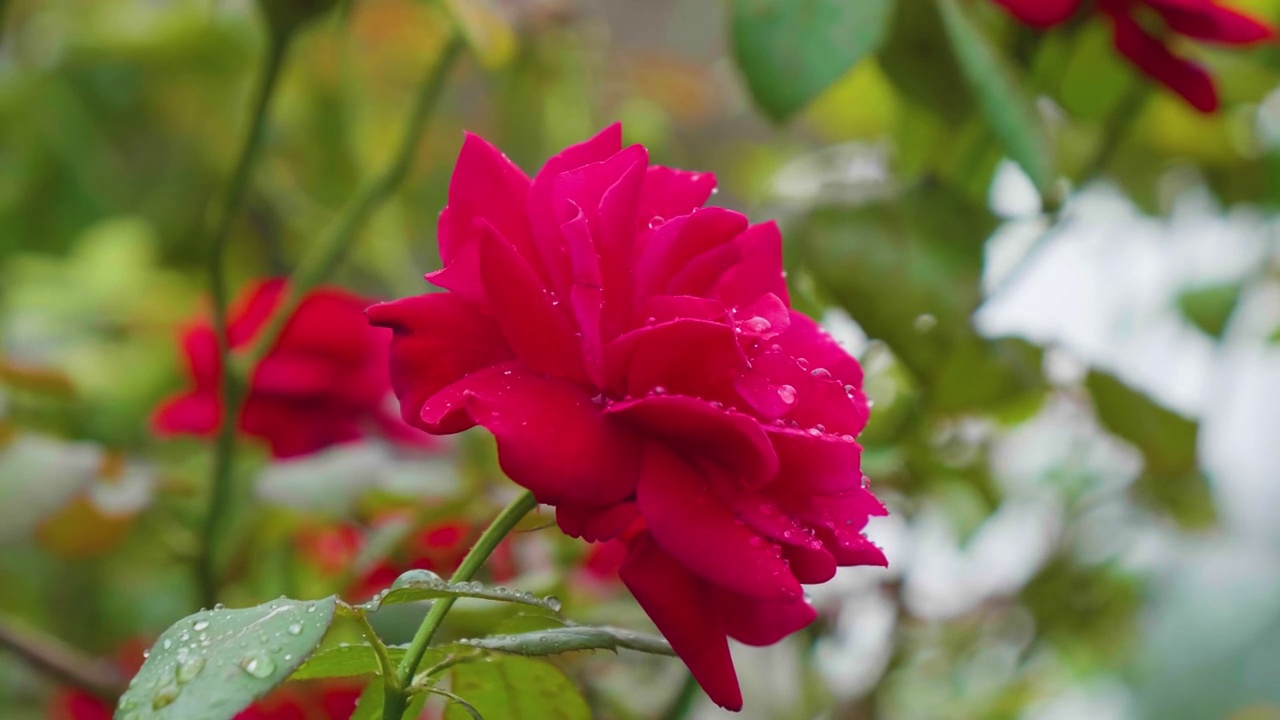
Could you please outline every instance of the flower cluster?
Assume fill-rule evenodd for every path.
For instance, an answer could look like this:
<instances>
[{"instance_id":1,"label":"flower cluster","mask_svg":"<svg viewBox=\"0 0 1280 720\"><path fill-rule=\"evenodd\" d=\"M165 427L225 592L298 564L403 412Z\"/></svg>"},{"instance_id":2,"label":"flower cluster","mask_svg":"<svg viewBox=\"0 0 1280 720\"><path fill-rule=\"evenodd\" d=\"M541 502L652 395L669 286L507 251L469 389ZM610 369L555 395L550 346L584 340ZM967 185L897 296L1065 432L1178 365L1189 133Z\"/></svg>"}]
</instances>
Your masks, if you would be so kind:
<instances>
[{"instance_id":1,"label":"flower cluster","mask_svg":"<svg viewBox=\"0 0 1280 720\"><path fill-rule=\"evenodd\" d=\"M368 313L373 324L392 329L391 376L406 421L434 434L455 433L480 424L494 434L503 471L556 510L563 531L590 541L622 540L626 546L620 577L716 703L735 710L743 704L726 639L767 645L808 625L816 617L800 586L828 581L840 566L886 563L883 553L861 534L869 516L885 513L865 485L856 438L868 419L860 365L813 321L790 308L779 229L772 223L752 225L739 212L703 206L715 189L712 175L651 166L643 146L622 147L619 125L552 158L532 180L485 140L466 136L437 233L443 268L427 278L443 291L373 306Z\"/></svg>"},{"instance_id":2,"label":"flower cluster","mask_svg":"<svg viewBox=\"0 0 1280 720\"><path fill-rule=\"evenodd\" d=\"M1166 38L1171 35L1197 41L1232 46L1245 46L1273 39L1275 30L1261 21L1211 0L1099 0L1090 6L1109 20L1113 28L1116 49L1144 73L1181 96L1191 105L1202 112L1212 112L1218 108L1218 97L1212 78L1201 66L1172 52ZM1074 16L1083 4L1083 0L995 0L1023 23L1042 29L1063 23Z\"/></svg>"}]
</instances>

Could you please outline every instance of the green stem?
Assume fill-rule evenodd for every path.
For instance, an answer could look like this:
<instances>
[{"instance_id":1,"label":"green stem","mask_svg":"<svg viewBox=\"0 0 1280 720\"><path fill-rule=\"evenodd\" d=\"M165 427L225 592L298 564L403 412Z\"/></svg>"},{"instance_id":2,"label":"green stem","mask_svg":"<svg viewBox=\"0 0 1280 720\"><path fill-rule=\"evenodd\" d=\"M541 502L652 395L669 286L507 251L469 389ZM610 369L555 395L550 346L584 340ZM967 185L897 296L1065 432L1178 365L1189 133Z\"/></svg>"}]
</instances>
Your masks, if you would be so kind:
<instances>
[{"instance_id":1,"label":"green stem","mask_svg":"<svg viewBox=\"0 0 1280 720\"><path fill-rule=\"evenodd\" d=\"M365 611L361 609L356 609L353 616L359 625L362 633L365 637L374 651L378 662L380 674L386 678L391 678L395 670L395 665L391 660L385 645L369 621Z\"/></svg>"},{"instance_id":2,"label":"green stem","mask_svg":"<svg viewBox=\"0 0 1280 720\"><path fill-rule=\"evenodd\" d=\"M344 210L326 232L324 237L306 255L289 279L284 300L272 314L265 327L241 360L240 369L251 368L267 354L276 342L286 323L308 291L325 279L339 262L376 210L393 195L408 173L424 130L442 94L449 72L464 50L465 42L459 32L452 29L441 53L421 83L397 151L384 171L370 182Z\"/></svg>"},{"instance_id":3,"label":"green stem","mask_svg":"<svg viewBox=\"0 0 1280 720\"><path fill-rule=\"evenodd\" d=\"M271 31L268 37L268 47L250 114L250 123L224 197L216 210L217 214L208 233L210 282L213 299L213 326L217 342L219 361L224 370L220 390L220 406L223 410L215 448L209 505L204 524L202 542L197 568L201 599L206 608L217 602L219 579L215 558L217 546L226 522L232 494L231 481L236 425L243 393L241 380L229 371L230 349L227 328L228 285L227 280L227 250L234 225L244 201L252 172L261 151L270 101L278 84L290 40L290 34Z\"/></svg>"},{"instance_id":4,"label":"green stem","mask_svg":"<svg viewBox=\"0 0 1280 720\"><path fill-rule=\"evenodd\" d=\"M435 600L416 633L399 667L395 678L388 678L386 683L383 720L401 720L407 703L409 687L435 633L454 602L455 597L445 597ZM449 581L455 583L469 581L480 568L502 540L509 534L523 517L538 505L531 492L524 491L501 512L479 538Z\"/></svg>"},{"instance_id":5,"label":"green stem","mask_svg":"<svg viewBox=\"0 0 1280 720\"><path fill-rule=\"evenodd\" d=\"M1080 185L1084 185L1105 172L1116 152L1139 116L1140 111L1150 95L1150 85L1142 80L1132 81L1129 88L1117 103L1105 122L1102 132L1102 139L1098 149L1081 175Z\"/></svg>"}]
</instances>

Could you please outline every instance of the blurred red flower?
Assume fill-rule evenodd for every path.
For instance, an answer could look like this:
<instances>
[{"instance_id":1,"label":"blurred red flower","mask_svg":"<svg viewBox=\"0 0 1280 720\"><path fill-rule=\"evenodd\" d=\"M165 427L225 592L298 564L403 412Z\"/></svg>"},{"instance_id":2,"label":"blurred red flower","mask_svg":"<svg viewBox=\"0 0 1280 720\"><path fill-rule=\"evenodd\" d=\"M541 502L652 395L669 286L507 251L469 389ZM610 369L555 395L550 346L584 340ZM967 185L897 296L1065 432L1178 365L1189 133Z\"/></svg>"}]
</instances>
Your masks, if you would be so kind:
<instances>
[{"instance_id":1,"label":"blurred red flower","mask_svg":"<svg viewBox=\"0 0 1280 720\"><path fill-rule=\"evenodd\" d=\"M1264 22L1211 0L1099 0L1092 6L1113 24L1115 48L1141 71L1181 96L1191 105L1202 112L1212 112L1218 108L1218 96L1212 79L1202 67L1192 61L1174 54L1167 41L1168 35L1179 35L1191 40L1230 46L1245 46L1273 39L1276 31ZM1022 22L1038 28L1047 28L1063 22L1074 15L1082 4L1082 0L995 0ZM1152 32L1156 26L1162 30Z\"/></svg>"},{"instance_id":2,"label":"blurred red flower","mask_svg":"<svg viewBox=\"0 0 1280 720\"><path fill-rule=\"evenodd\" d=\"M390 402L386 333L368 325L363 313L368 301L339 289L318 289L307 295L286 325L274 347L253 370L250 389L239 420L239 429L270 444L274 457L285 458L308 454L362 437L374 431L399 441L422 442L426 437L399 421ZM215 434L221 417L218 388L222 372L213 329L207 321L199 321L185 332L182 340L191 381L190 389L162 403L152 420L158 434ZM270 280L251 286L231 311L228 336L233 349L251 344L283 297L284 281Z\"/></svg>"},{"instance_id":3,"label":"blurred red flower","mask_svg":"<svg viewBox=\"0 0 1280 720\"><path fill-rule=\"evenodd\" d=\"M856 436L868 419L860 366L809 318L790 309L778 228L772 223L751 226L741 213L703 205L715 189L712 175L649 165L643 146L622 147L620 126L616 125L552 158L532 181L490 144L471 134L464 141L438 231L443 268L427 278L445 291L374 306L368 311L373 324L394 329L390 372L406 421L435 434L455 433L479 424L494 433L503 471L545 503L557 505L557 522L566 533L596 542L620 537L629 547L619 571L624 582L715 702L735 710L743 705L726 638L754 644L771 644L815 619L800 584L828 581L838 565L885 564L885 557L861 532L869 516L885 512L864 485Z\"/></svg>"}]
</instances>

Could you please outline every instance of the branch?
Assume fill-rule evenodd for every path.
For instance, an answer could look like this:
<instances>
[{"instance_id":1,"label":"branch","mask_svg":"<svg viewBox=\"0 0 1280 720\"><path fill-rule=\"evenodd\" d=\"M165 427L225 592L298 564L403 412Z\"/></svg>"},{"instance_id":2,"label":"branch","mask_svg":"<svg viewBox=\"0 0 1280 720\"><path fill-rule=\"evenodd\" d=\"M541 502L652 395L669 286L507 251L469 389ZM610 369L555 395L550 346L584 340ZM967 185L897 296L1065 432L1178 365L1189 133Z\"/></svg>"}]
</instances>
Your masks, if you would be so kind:
<instances>
[{"instance_id":1,"label":"branch","mask_svg":"<svg viewBox=\"0 0 1280 720\"><path fill-rule=\"evenodd\" d=\"M27 661L31 666L63 683L85 690L96 696L113 702L124 689L126 679L111 663L89 657L55 638L21 626L7 617L0 616L0 647L7 648Z\"/></svg>"}]
</instances>

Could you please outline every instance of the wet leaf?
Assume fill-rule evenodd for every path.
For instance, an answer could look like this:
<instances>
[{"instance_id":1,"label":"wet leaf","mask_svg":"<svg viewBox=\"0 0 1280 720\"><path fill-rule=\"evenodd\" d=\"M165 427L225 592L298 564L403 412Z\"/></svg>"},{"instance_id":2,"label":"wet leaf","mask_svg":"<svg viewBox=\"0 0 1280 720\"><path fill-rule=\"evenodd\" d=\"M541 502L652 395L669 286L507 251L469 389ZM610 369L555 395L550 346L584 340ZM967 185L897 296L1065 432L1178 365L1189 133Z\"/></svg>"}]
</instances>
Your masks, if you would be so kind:
<instances>
[{"instance_id":1,"label":"wet leaf","mask_svg":"<svg viewBox=\"0 0 1280 720\"><path fill-rule=\"evenodd\" d=\"M384 605L405 603L446 597L469 598L527 605L541 608L554 612L560 611L560 601L553 597L539 598L530 593L510 588L485 585L478 582L451 583L431 571L417 569L404 572L385 593L380 594L360 607L372 613Z\"/></svg>"},{"instance_id":2,"label":"wet leaf","mask_svg":"<svg viewBox=\"0 0 1280 720\"><path fill-rule=\"evenodd\" d=\"M250 704L289 678L322 640L334 616L336 597L312 601L281 599L251 608L206 610L178 621L163 633L121 699L116 717L120 720L177 720L198 717L213 720L229 720Z\"/></svg>"},{"instance_id":3,"label":"wet leaf","mask_svg":"<svg viewBox=\"0 0 1280 720\"><path fill-rule=\"evenodd\" d=\"M499 635L460 641L465 646L525 656L543 656L569 652L601 649L614 651L623 648L654 654L675 655L670 646L664 638L611 627L572 626L525 633L506 635Z\"/></svg>"},{"instance_id":4,"label":"wet leaf","mask_svg":"<svg viewBox=\"0 0 1280 720\"><path fill-rule=\"evenodd\" d=\"M490 659L456 666L452 673L452 691L469 702L485 719L556 720L589 720L591 713L585 701L575 685L562 671L549 663L516 656L496 656ZM464 708L454 705L446 709L445 720L471 720L472 716Z\"/></svg>"}]
</instances>

